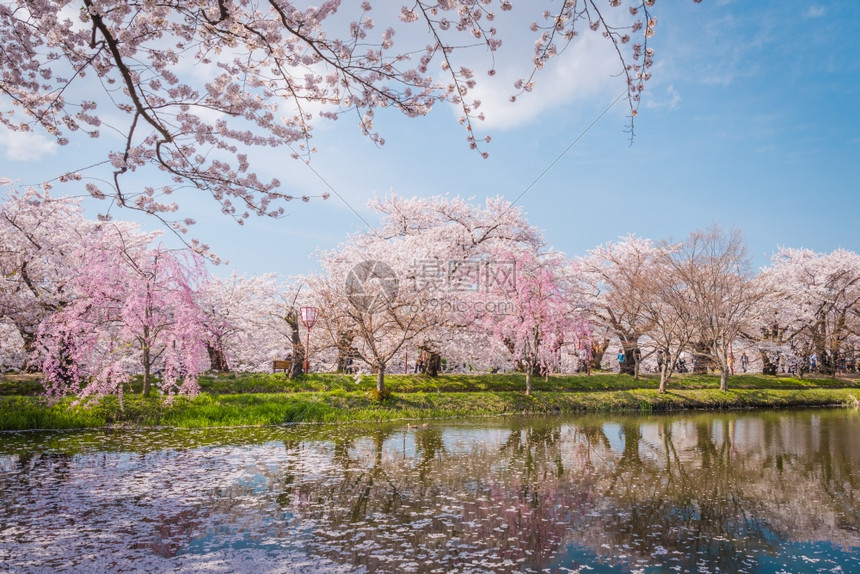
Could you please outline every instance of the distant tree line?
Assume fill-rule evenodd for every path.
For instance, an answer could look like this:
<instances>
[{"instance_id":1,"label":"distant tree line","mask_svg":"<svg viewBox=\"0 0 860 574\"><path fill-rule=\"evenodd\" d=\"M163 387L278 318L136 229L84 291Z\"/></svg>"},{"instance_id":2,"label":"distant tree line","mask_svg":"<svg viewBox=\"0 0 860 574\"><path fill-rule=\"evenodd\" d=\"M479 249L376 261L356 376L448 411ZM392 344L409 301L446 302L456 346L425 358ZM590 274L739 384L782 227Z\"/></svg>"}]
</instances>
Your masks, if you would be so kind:
<instances>
[{"instance_id":1,"label":"distant tree line","mask_svg":"<svg viewBox=\"0 0 860 574\"><path fill-rule=\"evenodd\" d=\"M143 375L144 392L196 394L198 375L205 371L267 371L275 359L291 359L291 376L299 375L307 358L312 369L374 374L379 392L385 392L385 373L418 371L431 376L441 371L523 372L525 391L530 392L532 376L612 367L636 377L643 371L659 371L662 392L681 366L720 373L723 390L733 372L755 368L769 374L816 372L831 376L856 369L860 320L860 255L842 248L828 254L784 247L775 252L767 268L754 272L740 231L714 228L694 231L683 242L655 241L630 235L573 258L552 249L518 209L495 197L478 206L459 198L387 198L370 204L382 216L379 226L349 236L338 248L320 253L320 273L279 279L276 275L219 277L191 250L169 250L131 222L86 220L78 200L51 197L48 192L8 186L0 211L0 369L43 371L46 390L51 396L119 394L132 376ZM309 336L301 317L301 307L315 307L319 317Z\"/></svg>"}]
</instances>

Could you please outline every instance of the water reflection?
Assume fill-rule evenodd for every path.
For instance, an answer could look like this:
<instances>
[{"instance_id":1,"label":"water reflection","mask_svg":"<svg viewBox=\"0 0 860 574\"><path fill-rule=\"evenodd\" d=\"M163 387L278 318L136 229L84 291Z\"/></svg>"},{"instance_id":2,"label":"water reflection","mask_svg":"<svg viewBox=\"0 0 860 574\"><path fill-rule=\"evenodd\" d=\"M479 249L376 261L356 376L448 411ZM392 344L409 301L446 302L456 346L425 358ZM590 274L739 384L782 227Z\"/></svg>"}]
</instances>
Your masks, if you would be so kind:
<instances>
[{"instance_id":1,"label":"water reflection","mask_svg":"<svg viewBox=\"0 0 860 574\"><path fill-rule=\"evenodd\" d=\"M640 417L581 417L486 420L438 424L417 428L395 425L95 433L4 433L0 439L0 571L159 571L181 569L220 572L510 572L860 572L856 470L860 464L860 414L851 410L816 411Z\"/></svg>"}]
</instances>

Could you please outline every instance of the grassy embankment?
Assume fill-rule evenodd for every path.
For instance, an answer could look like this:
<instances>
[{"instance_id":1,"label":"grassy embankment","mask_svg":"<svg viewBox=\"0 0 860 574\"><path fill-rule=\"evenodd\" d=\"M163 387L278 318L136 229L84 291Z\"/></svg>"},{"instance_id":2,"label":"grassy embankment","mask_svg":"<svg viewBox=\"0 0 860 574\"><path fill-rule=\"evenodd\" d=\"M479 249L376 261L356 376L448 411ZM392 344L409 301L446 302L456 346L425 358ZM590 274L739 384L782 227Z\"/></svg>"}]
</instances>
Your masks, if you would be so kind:
<instances>
[{"instance_id":1,"label":"grassy embankment","mask_svg":"<svg viewBox=\"0 0 860 574\"><path fill-rule=\"evenodd\" d=\"M796 378L741 375L730 377L728 393L718 391L719 376L681 375L673 379L666 394L657 393L657 376L646 375L637 380L625 375L611 374L549 376L549 380L535 379L533 396L525 396L522 375L444 375L434 379L418 375L389 375L385 379L392 396L382 401L373 400L374 379L367 375L357 384L353 377L334 374L312 374L297 380L288 380L281 374L233 374L201 378L202 393L192 400L180 396L168 404L161 396L140 397L138 383L128 386L122 406L114 396L75 405L72 397L50 405L41 395L41 387L36 375L0 375L0 430L78 428L112 426L155 426L200 427L275 424L302 422L375 421L531 413L644 411L651 412L690 409L717 409L860 405L860 382L855 378Z\"/></svg>"}]
</instances>

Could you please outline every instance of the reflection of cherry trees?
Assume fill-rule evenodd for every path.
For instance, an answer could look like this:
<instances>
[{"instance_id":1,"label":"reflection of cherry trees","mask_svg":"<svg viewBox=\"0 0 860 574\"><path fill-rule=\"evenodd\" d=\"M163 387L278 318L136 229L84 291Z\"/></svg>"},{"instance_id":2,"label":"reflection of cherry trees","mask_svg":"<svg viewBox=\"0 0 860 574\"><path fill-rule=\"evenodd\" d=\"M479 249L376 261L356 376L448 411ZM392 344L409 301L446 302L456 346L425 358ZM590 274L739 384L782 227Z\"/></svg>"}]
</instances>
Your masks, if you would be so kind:
<instances>
[{"instance_id":1,"label":"reflection of cherry trees","mask_svg":"<svg viewBox=\"0 0 860 574\"><path fill-rule=\"evenodd\" d=\"M772 534L760 519L756 501L744 495L740 486L750 474L732 464L730 441L716 444L710 434L708 421L703 420L696 425L696 446L702 458L694 465L684 462L680 457L673 439L672 426L666 421L656 427L660 442L653 445L663 457L649 460L639 454L643 439L641 424L631 421L623 425L625 446L614 470L610 490L611 508L604 509L600 527L609 537L616 548L630 547L632 556L650 558L655 548L653 540L659 540L663 552L675 558L681 566L687 569L703 566L709 571L716 567L730 571L741 569L750 555L774 550Z\"/></svg>"},{"instance_id":2,"label":"reflection of cherry trees","mask_svg":"<svg viewBox=\"0 0 860 574\"><path fill-rule=\"evenodd\" d=\"M510 433L501 450L477 443L460 449L446 446L445 429L430 427L392 433L381 431L335 444L333 451L343 472L342 480L296 486L293 481L289 509L299 510L298 524L313 526L314 532L323 534L313 541L314 548L328 558L383 571L417 562L417 571L432 571L444 564L475 562L492 571L509 571L515 565L542 566L558 551L565 532L590 496L587 483L570 482L564 468L572 459L558 426L551 422L536 428L526 424ZM359 544L345 544L343 533L362 531Z\"/></svg>"},{"instance_id":3,"label":"reflection of cherry trees","mask_svg":"<svg viewBox=\"0 0 860 574\"><path fill-rule=\"evenodd\" d=\"M190 564L211 566L210 557L231 552L286 564L305 563L381 572L475 570L498 572L571 568L603 562L625 570L648 566L659 571L753 571L765 569L767 559L790 564L798 545L820 543L845 572L860 565L850 552L858 545L858 498L856 417L845 411L635 418L517 419L410 428L394 425L237 429L214 433L144 433L138 438L100 436L78 443L66 436L41 443L35 438L15 436L0 445L0 491L9 503L0 505L1 552L13 567L36 554L44 565L70 567L85 553L102 553L116 564L132 560L153 572Z\"/></svg>"},{"instance_id":4,"label":"reflection of cherry trees","mask_svg":"<svg viewBox=\"0 0 860 574\"><path fill-rule=\"evenodd\" d=\"M838 469L828 461L819 467L817 461L841 450L840 459L851 460L845 441L839 445L819 443L819 448L811 448L791 476L772 477L772 471L778 463L761 444L772 445L785 421L775 418L760 428L738 424L735 417L704 416L682 424L669 417L647 425L636 419L624 420L619 431L624 444L608 452L605 437L593 433L586 435L595 446L595 457L606 462L607 472L600 473L597 488L602 493L600 516L589 520L573 538L580 545L588 546L605 559L670 563L687 570L736 571L752 568L758 556L776 553L785 541L805 537L841 541L853 531L848 527L840 533L821 528L822 517L851 516L855 528L858 505L847 496L824 494L833 492L857 492L856 480L850 480L850 468ZM841 475L826 477L817 468L826 468ZM790 445L779 445L778 453L792 452ZM810 501L809 492L823 496ZM803 517L817 517L802 525Z\"/></svg>"},{"instance_id":5,"label":"reflection of cherry trees","mask_svg":"<svg viewBox=\"0 0 860 574\"><path fill-rule=\"evenodd\" d=\"M510 428L489 445L471 445L466 452L451 446L444 428L433 427L355 437L335 448L343 475L341 480L306 484L291 501L290 508L301 510L296 523L326 533L323 544L314 538L314 546L329 559L389 572L417 561L417 571L431 571L417 556L438 567L442 555L448 558L446 564L468 564L482 556L487 570L500 571L526 567L543 568L557 564L569 544L590 549L597 558L617 563L642 561L734 571L755 565L756 556L777 553L782 543L800 533L814 538L821 525L797 516L822 516L821 510L803 496L787 511L787 499L774 493L771 473L778 466L768 447L761 451L759 441L783 453L784 420L774 419L761 426L708 415L694 419L623 420L609 432L604 420L592 416L566 426L557 420L510 422ZM856 524L857 508L849 499L857 487L846 464L853 457L846 442L832 443L835 431L814 444L800 441L811 449L800 467L792 463L792 477L786 477L789 455L780 455L783 476L778 479L787 492L819 493L818 502L826 499L823 522L846 526L841 535L825 529L825 539L845 539L849 524ZM361 544L354 548L342 540L346 532L363 531Z\"/></svg>"},{"instance_id":6,"label":"reflection of cherry trees","mask_svg":"<svg viewBox=\"0 0 860 574\"><path fill-rule=\"evenodd\" d=\"M785 490L815 495L795 498L789 511L782 494L773 493L775 461L770 452L792 452L777 439L785 434L785 420L776 418L756 427L761 417L750 417L750 421L707 415L697 418L623 419L614 427L598 417L586 417L564 425L557 419L513 421L494 439L469 442L466 448L457 445L446 428L432 427L355 437L335 448L343 477L305 484L290 501L297 527L315 531L308 541L325 558L374 570L391 571L411 565L419 572L445 566L481 565L488 571L565 566L566 547L586 548L596 559L617 563L661 563L692 571L699 567L732 571L753 568L758 557L777 553L786 541L801 537L843 541L851 532L846 525L856 524L857 506L849 497L858 489L845 462L858 458L846 441L798 441L810 449L787 477L787 455L782 454ZM793 442L809 432L795 423ZM821 524L844 525L841 535L834 528L821 529ZM348 543L356 532L362 532L358 545Z\"/></svg>"}]
</instances>

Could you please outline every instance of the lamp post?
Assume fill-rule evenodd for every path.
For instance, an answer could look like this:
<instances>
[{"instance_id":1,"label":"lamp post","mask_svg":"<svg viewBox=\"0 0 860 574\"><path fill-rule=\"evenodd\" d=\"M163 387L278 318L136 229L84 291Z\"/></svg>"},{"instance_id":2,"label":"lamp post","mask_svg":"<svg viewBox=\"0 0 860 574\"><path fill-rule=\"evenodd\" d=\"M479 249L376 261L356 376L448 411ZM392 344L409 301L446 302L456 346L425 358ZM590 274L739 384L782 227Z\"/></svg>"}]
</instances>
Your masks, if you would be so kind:
<instances>
[{"instance_id":1,"label":"lamp post","mask_svg":"<svg viewBox=\"0 0 860 574\"><path fill-rule=\"evenodd\" d=\"M318 315L318 308L307 306L302 306L300 310L301 321L307 330L304 364L304 373L309 373L309 337L310 331L317 319Z\"/></svg>"}]
</instances>

